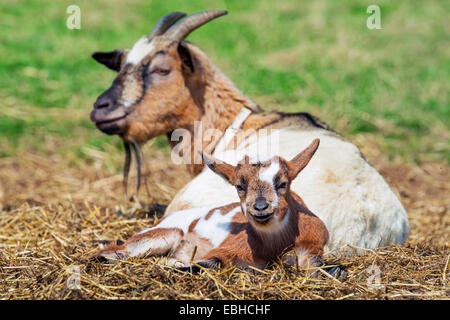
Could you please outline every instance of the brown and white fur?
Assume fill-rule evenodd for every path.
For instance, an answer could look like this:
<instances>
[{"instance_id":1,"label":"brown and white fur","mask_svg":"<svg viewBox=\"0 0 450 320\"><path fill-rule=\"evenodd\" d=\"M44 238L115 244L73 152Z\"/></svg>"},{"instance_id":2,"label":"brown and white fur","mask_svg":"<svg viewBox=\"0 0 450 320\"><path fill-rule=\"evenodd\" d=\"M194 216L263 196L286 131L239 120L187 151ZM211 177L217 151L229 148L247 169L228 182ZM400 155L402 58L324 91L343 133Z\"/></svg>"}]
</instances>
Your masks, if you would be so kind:
<instances>
[{"instance_id":1,"label":"brown and white fur","mask_svg":"<svg viewBox=\"0 0 450 320\"><path fill-rule=\"evenodd\" d=\"M252 159L247 156L235 166L224 163L206 154L202 155L210 169L236 188L240 202L233 203L213 208L193 209L175 212L163 219L155 226L140 232L121 245L113 244L99 252L95 257L119 259L141 255L147 256L171 254L168 263L179 267L189 266L191 258L199 265L208 267L236 265L242 267L252 266L263 268L287 251L295 252L284 256L289 264L297 264L301 267L315 267L323 264L322 257L329 236L325 224L307 208L302 199L290 189L291 182L308 163L318 147L320 139L315 139L309 146L290 161L277 156L267 159ZM196 246L195 256L192 257Z\"/></svg>"},{"instance_id":2,"label":"brown and white fur","mask_svg":"<svg viewBox=\"0 0 450 320\"><path fill-rule=\"evenodd\" d=\"M200 138L195 135L194 122L201 121L204 131L213 127L223 132L232 126L254 134L245 135L234 144L220 149L215 145L224 139L220 136L218 141L202 141L201 147L219 159L235 165L246 153L265 148L268 140L276 134L276 151L270 153L289 159L305 148L311 139L320 137L321 147L310 164L292 184L291 189L302 196L308 205L325 223L330 233L329 251L338 251L350 244L354 247L369 248L404 243L409 233L408 217L401 203L380 174L368 163L354 144L332 130L320 120L306 113L289 114L277 112L264 112L212 63L205 53L193 44L165 36L175 25L163 35L140 39L130 50L116 50L109 52L98 52L93 55L94 59L119 73L110 88L97 99L90 117L99 129L108 134L117 134L126 142L142 143L165 133L169 139L174 130L181 128L190 132L193 146L194 140ZM190 164L189 169L198 175L179 191L166 210L166 216L191 207L195 213L196 208L213 207L220 203L232 203L238 200L233 188L201 164ZM191 158L195 158L199 152L192 147ZM266 136L258 134L266 128L270 134ZM173 149L178 142L170 141Z\"/></svg>"}]
</instances>

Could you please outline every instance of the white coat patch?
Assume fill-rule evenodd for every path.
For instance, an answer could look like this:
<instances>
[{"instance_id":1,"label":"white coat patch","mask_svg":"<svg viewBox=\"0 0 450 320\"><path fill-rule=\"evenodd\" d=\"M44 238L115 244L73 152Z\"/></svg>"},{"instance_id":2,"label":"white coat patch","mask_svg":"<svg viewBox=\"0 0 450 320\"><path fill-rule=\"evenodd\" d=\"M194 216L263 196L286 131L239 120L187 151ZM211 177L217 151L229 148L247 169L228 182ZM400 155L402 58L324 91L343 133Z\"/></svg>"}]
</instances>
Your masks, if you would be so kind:
<instances>
[{"instance_id":1,"label":"white coat patch","mask_svg":"<svg viewBox=\"0 0 450 320\"><path fill-rule=\"evenodd\" d=\"M235 213L241 211L241 207L239 206L224 215L222 215L219 209L214 211L208 220L200 219L194 229L195 232L201 237L207 239L211 242L214 247L218 247L230 234L230 227L231 221Z\"/></svg>"},{"instance_id":2,"label":"white coat patch","mask_svg":"<svg viewBox=\"0 0 450 320\"><path fill-rule=\"evenodd\" d=\"M260 170L259 177L260 180L270 183L270 185L273 185L273 181L276 174L279 172L280 168L278 161L273 161L268 168L264 168Z\"/></svg>"},{"instance_id":3,"label":"white coat patch","mask_svg":"<svg viewBox=\"0 0 450 320\"><path fill-rule=\"evenodd\" d=\"M127 63L135 64L136 65L137 64L154 49L154 44L145 37L142 37L142 38L138 40L128 54L126 60Z\"/></svg>"},{"instance_id":4,"label":"white coat patch","mask_svg":"<svg viewBox=\"0 0 450 320\"><path fill-rule=\"evenodd\" d=\"M157 226L144 229L137 234L140 234L156 228L177 228L181 230L186 234L191 223L196 219L204 217L209 211L218 206L209 206L211 207L206 207L189 209L175 212L168 216L163 219Z\"/></svg>"},{"instance_id":5,"label":"white coat patch","mask_svg":"<svg viewBox=\"0 0 450 320\"><path fill-rule=\"evenodd\" d=\"M219 246L229 234L231 221L233 217L237 212L241 211L241 207L239 206L230 211L225 214L221 214L220 207L226 204L224 203L210 207L197 208L177 211L166 217L156 226L142 230L138 234L144 233L150 230L161 228L176 228L182 230L185 236L188 232L189 227L194 220L199 219L194 229L194 231L202 238L209 240L212 244L215 247ZM208 212L216 208L217 208L207 220L205 218ZM139 252L143 251L141 248Z\"/></svg>"},{"instance_id":6,"label":"white coat patch","mask_svg":"<svg viewBox=\"0 0 450 320\"><path fill-rule=\"evenodd\" d=\"M172 244L174 240L172 235L169 235L169 238L166 237L162 238L145 238L137 242L134 242L127 245L127 252L129 256L134 257L144 254L148 253L152 254L152 249L160 251L163 250L170 250L173 244Z\"/></svg>"}]
</instances>

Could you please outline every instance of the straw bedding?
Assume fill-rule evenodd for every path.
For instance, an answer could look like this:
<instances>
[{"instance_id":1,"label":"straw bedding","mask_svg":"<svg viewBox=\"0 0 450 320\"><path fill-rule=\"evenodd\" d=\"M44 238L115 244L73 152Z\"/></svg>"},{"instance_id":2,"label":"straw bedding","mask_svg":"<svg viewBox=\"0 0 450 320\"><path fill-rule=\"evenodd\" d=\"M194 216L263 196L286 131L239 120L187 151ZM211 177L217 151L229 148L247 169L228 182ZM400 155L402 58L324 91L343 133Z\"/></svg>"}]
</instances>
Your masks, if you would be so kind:
<instances>
[{"instance_id":1,"label":"straw bedding","mask_svg":"<svg viewBox=\"0 0 450 320\"><path fill-rule=\"evenodd\" d=\"M301 270L279 263L264 271L255 270L245 271L234 268L216 271L208 270L196 275L181 273L160 263L163 258L135 259L108 265L86 262L84 258L99 248L93 240L123 240L138 231L153 224L158 217L133 203L123 201L121 175L88 161L75 165L57 155L41 156L31 152L24 152L16 157L0 159L0 299L446 299L450 298L449 273L450 249L448 239L450 228L449 206L450 174L445 163L423 163L419 165L393 165L381 160L373 163L398 195L408 212L411 228L410 238L404 246L393 246L370 250L357 257L326 260L328 264L339 263L347 267L347 278L332 278L319 271L312 275L310 270ZM156 155L148 163L146 192L142 192L140 202L168 204L175 193L189 178L184 169L170 164L166 155Z\"/></svg>"}]
</instances>

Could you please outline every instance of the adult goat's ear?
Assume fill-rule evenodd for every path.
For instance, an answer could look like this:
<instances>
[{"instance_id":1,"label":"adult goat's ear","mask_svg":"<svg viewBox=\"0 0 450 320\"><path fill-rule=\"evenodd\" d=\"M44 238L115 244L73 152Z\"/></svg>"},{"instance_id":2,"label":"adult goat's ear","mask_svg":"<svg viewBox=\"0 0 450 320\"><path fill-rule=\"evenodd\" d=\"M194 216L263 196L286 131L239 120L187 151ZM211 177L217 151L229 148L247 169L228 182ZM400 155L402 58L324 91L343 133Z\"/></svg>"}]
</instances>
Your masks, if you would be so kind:
<instances>
[{"instance_id":1,"label":"adult goat's ear","mask_svg":"<svg viewBox=\"0 0 450 320\"><path fill-rule=\"evenodd\" d=\"M304 169L311 159L319 146L320 140L321 139L314 139L312 143L305 149L295 156L292 160L288 162L289 170L289 178L292 180Z\"/></svg>"},{"instance_id":2,"label":"adult goat's ear","mask_svg":"<svg viewBox=\"0 0 450 320\"><path fill-rule=\"evenodd\" d=\"M208 167L214 172L223 178L228 182L231 184L234 178L235 172L236 167L232 165L228 164L205 153L199 152L202 157L203 160Z\"/></svg>"},{"instance_id":3,"label":"adult goat's ear","mask_svg":"<svg viewBox=\"0 0 450 320\"><path fill-rule=\"evenodd\" d=\"M126 54L126 50L124 50L117 49L109 52L95 52L92 54L92 58L94 59L98 62L104 65L108 68L115 71L119 71L121 67L123 61Z\"/></svg>"},{"instance_id":4,"label":"adult goat's ear","mask_svg":"<svg viewBox=\"0 0 450 320\"><path fill-rule=\"evenodd\" d=\"M180 42L178 45L177 51L180 58L182 62L183 71L194 72L194 62L190 51L186 45L185 43Z\"/></svg>"}]
</instances>

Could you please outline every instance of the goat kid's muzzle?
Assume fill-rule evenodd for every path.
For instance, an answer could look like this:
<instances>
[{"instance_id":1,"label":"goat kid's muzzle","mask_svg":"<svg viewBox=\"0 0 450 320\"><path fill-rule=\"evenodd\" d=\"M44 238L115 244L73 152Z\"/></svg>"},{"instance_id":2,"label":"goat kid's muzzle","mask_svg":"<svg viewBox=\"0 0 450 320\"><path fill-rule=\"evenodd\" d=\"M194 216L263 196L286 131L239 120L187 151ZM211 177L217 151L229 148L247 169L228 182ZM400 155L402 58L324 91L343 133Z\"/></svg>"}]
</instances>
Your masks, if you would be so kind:
<instances>
[{"instance_id":1,"label":"goat kid's muzzle","mask_svg":"<svg viewBox=\"0 0 450 320\"><path fill-rule=\"evenodd\" d=\"M249 213L254 221L260 224L264 224L268 223L271 218L272 218L274 214L273 210L272 212L259 212L256 214Z\"/></svg>"}]
</instances>

